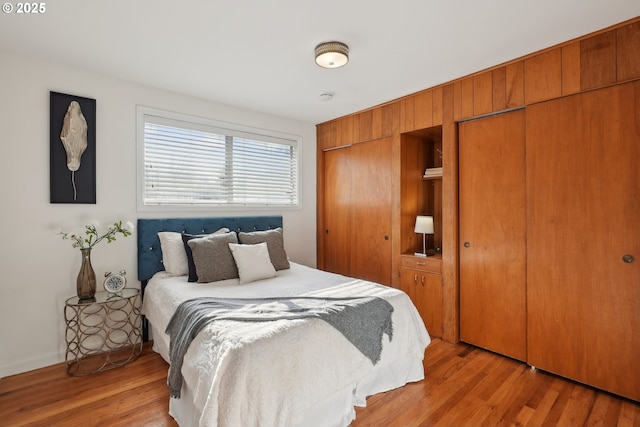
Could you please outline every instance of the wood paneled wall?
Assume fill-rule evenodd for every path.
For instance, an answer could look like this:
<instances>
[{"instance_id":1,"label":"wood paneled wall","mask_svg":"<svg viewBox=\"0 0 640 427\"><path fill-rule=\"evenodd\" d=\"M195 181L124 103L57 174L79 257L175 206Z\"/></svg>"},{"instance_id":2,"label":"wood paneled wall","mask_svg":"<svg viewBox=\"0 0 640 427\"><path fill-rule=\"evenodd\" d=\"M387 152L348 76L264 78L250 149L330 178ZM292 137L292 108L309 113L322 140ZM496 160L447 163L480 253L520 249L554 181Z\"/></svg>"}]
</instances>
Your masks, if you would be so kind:
<instances>
[{"instance_id":1,"label":"wood paneled wall","mask_svg":"<svg viewBox=\"0 0 640 427\"><path fill-rule=\"evenodd\" d=\"M318 126L317 133L318 147L323 150L339 147L386 137L392 136L394 132L394 123L398 121L393 117L397 112L397 105L392 103L334 120Z\"/></svg>"},{"instance_id":2,"label":"wood paneled wall","mask_svg":"<svg viewBox=\"0 0 640 427\"><path fill-rule=\"evenodd\" d=\"M321 234L323 225L322 212L324 171L323 166L323 152L328 149L392 136L393 152L399 154L400 134L442 124L444 175L442 180L444 312L444 340L455 343L459 340L458 323L458 151L457 122L475 117L491 114L577 93L630 81L640 79L640 16L620 24L447 83L362 111L317 125L318 183L318 268L323 267L323 252ZM392 277L397 280L399 271L400 239L399 213L400 209L400 155L393 155L394 187L392 243L393 250Z\"/></svg>"},{"instance_id":3,"label":"wood paneled wall","mask_svg":"<svg viewBox=\"0 0 640 427\"><path fill-rule=\"evenodd\" d=\"M458 121L499 111L520 107L547 100L628 81L640 78L640 21L635 20L590 36L563 44L453 82L455 103L454 120Z\"/></svg>"}]
</instances>

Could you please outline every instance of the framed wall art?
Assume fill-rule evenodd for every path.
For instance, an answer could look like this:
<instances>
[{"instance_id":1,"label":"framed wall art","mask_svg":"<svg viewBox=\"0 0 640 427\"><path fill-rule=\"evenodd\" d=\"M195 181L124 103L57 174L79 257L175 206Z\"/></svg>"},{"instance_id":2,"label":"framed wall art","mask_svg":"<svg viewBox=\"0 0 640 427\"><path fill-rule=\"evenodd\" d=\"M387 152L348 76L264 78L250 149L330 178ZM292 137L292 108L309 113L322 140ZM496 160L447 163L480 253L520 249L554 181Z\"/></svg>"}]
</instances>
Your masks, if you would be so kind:
<instances>
[{"instance_id":1,"label":"framed wall art","mask_svg":"<svg viewBox=\"0 0 640 427\"><path fill-rule=\"evenodd\" d=\"M96 204L96 100L52 91L50 95L50 203Z\"/></svg>"}]
</instances>

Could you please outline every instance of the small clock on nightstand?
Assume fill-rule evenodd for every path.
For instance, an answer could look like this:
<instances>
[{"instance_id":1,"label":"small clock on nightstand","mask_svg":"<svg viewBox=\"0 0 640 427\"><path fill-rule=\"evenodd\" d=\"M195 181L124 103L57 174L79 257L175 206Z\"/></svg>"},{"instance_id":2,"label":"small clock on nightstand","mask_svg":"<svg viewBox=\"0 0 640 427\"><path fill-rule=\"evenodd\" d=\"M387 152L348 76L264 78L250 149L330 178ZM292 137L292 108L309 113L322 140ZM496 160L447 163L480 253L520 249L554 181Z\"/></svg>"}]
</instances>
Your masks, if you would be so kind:
<instances>
[{"instance_id":1,"label":"small clock on nightstand","mask_svg":"<svg viewBox=\"0 0 640 427\"><path fill-rule=\"evenodd\" d=\"M112 293L117 293L122 291L126 286L126 272L127 271L123 270L118 273L114 274L110 272L105 273L105 279L103 284L105 291Z\"/></svg>"}]
</instances>

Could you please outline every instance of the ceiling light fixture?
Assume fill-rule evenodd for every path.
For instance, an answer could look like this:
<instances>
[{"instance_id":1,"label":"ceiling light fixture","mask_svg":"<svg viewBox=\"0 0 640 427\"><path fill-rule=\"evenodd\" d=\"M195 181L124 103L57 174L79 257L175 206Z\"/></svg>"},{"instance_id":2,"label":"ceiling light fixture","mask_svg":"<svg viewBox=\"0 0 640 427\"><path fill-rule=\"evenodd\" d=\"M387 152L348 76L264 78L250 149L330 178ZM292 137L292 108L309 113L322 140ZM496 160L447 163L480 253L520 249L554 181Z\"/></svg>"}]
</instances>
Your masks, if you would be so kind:
<instances>
[{"instance_id":1,"label":"ceiling light fixture","mask_svg":"<svg viewBox=\"0 0 640 427\"><path fill-rule=\"evenodd\" d=\"M324 68L338 68L343 66L349 61L349 49L347 45L343 43L335 41L321 43L315 47L315 60L317 65Z\"/></svg>"}]
</instances>

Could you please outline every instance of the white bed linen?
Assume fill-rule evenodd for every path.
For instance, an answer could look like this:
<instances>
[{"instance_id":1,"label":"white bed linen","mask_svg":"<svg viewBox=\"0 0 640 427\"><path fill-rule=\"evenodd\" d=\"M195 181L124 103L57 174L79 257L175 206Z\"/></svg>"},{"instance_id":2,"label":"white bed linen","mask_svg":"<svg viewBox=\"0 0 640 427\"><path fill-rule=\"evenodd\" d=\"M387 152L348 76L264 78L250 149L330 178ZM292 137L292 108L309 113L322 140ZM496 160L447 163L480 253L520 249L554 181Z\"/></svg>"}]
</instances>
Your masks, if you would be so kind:
<instances>
[{"instance_id":1,"label":"white bed linen","mask_svg":"<svg viewBox=\"0 0 640 427\"><path fill-rule=\"evenodd\" d=\"M424 378L422 361L429 337L420 316L407 295L399 290L322 271L291 263L291 269L278 271L278 277L241 285L234 279L206 284L186 282L186 276L172 277L164 273L157 273L147 286L143 303L143 312L153 327L154 349L169 362L169 341L164 329L176 308L183 300L203 296L228 297L255 297L304 295L325 296L378 296L386 299L394 306L393 321L394 336L390 342L385 335L381 360L375 366L336 330L322 320L310 319L256 323L226 321L214 322L195 338L185 356L182 372L184 379L181 399L170 399L170 413L181 426L243 427L256 426L347 426L355 417L354 405L364 406L366 396L395 388Z\"/></svg>"}]
</instances>

